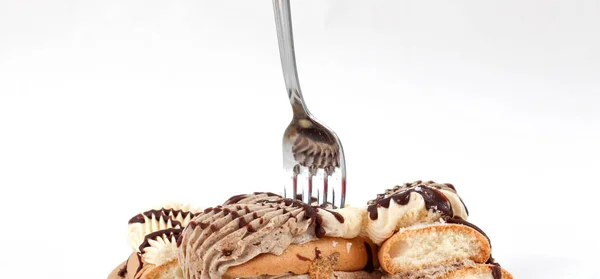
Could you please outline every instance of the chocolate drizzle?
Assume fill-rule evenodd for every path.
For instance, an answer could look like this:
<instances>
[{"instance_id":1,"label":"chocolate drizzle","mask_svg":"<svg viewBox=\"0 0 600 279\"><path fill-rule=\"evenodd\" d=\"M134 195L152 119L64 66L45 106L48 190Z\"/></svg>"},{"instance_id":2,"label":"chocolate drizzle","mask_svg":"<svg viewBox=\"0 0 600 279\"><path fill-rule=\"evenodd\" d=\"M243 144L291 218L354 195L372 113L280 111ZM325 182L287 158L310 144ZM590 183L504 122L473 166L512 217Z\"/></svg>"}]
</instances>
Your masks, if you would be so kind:
<instances>
[{"instance_id":1,"label":"chocolate drizzle","mask_svg":"<svg viewBox=\"0 0 600 279\"><path fill-rule=\"evenodd\" d=\"M171 209L162 208L159 210L150 210L139 214L133 217L129 220L128 224L137 223L145 223L145 217L149 219L155 218L157 220L161 219L163 220L167 220L171 219L174 227L176 224L181 225L178 221L172 219L180 215L184 219L190 216L190 219L194 218L195 214L191 212L187 211Z\"/></svg>"},{"instance_id":2,"label":"chocolate drizzle","mask_svg":"<svg viewBox=\"0 0 600 279\"><path fill-rule=\"evenodd\" d=\"M145 236L144 240L140 246L139 245L139 250L141 254L145 254L144 249L151 246L149 242L149 240L156 240L159 238L164 237L168 239L172 239L173 238L177 239L181 236L182 229L176 228L168 228L170 229L161 230L151 233Z\"/></svg>"},{"instance_id":3,"label":"chocolate drizzle","mask_svg":"<svg viewBox=\"0 0 600 279\"><path fill-rule=\"evenodd\" d=\"M247 224L246 227L246 228L248 232L248 233L252 233L256 232L256 230L251 224Z\"/></svg>"},{"instance_id":4,"label":"chocolate drizzle","mask_svg":"<svg viewBox=\"0 0 600 279\"><path fill-rule=\"evenodd\" d=\"M316 246L315 249L315 260L321 258L322 253Z\"/></svg>"},{"instance_id":5,"label":"chocolate drizzle","mask_svg":"<svg viewBox=\"0 0 600 279\"><path fill-rule=\"evenodd\" d=\"M432 181L423 182L419 180L412 183L406 183L400 186L396 186L392 189L386 190L384 194L378 194L375 200L369 201L367 211L371 220L378 220L378 208L389 208L392 199L398 204L405 205L410 202L410 197L413 192L419 194L424 199L426 210L432 210L441 214L442 219L447 223L464 225L472 228L487 238L491 248L491 242L488 236L480 228L458 216L455 216L451 203L444 193L439 190L450 191L456 193L456 189L451 183L439 184ZM485 263L497 265L494 261L492 255ZM462 199L458 197L465 209L466 214L468 215L468 210Z\"/></svg>"},{"instance_id":6,"label":"chocolate drizzle","mask_svg":"<svg viewBox=\"0 0 600 279\"><path fill-rule=\"evenodd\" d=\"M144 265L143 260L142 262L142 257L140 252L136 253L136 254L138 262L138 267L134 276L138 274L142 269ZM142 276L140 275L138 278L139 278Z\"/></svg>"},{"instance_id":7,"label":"chocolate drizzle","mask_svg":"<svg viewBox=\"0 0 600 279\"><path fill-rule=\"evenodd\" d=\"M183 237L181 233L177 239L176 244L177 247L180 247L183 240Z\"/></svg>"},{"instance_id":8,"label":"chocolate drizzle","mask_svg":"<svg viewBox=\"0 0 600 279\"><path fill-rule=\"evenodd\" d=\"M230 204L235 204L242 200L246 198L248 196L245 194L239 194L241 195L236 195L231 197L224 203L225 205Z\"/></svg>"},{"instance_id":9,"label":"chocolate drizzle","mask_svg":"<svg viewBox=\"0 0 600 279\"><path fill-rule=\"evenodd\" d=\"M123 267L119 270L117 274L119 277L123 277L124 278L127 274L127 272L128 260Z\"/></svg>"},{"instance_id":10,"label":"chocolate drizzle","mask_svg":"<svg viewBox=\"0 0 600 279\"><path fill-rule=\"evenodd\" d=\"M327 232L322 226L323 220L322 216L318 214L318 210L324 210L334 216L339 223L344 223L344 218L340 213L327 209L316 206L312 206L298 200L284 198L276 194L268 192L255 192L252 194L245 194L232 196L224 204L225 206L235 204L238 210L244 209L246 214L251 213L251 210L243 203L247 201L254 204L264 204L272 208L276 207L282 210L282 214L286 214L291 210L290 207L295 208L301 208L305 213L305 219L310 219L315 225L315 234L319 239L325 236ZM252 219L249 221L240 216L238 212L225 208L224 209L228 211L225 215L231 214L233 219L238 219L239 225L240 228L246 226L250 233L257 231L249 223L251 221L259 218L256 212L253 212ZM264 220L260 216L260 224L263 225ZM213 209L208 209L204 211L207 213L213 211ZM294 215L290 218L296 218ZM260 198L262 195L263 199Z\"/></svg>"},{"instance_id":11,"label":"chocolate drizzle","mask_svg":"<svg viewBox=\"0 0 600 279\"><path fill-rule=\"evenodd\" d=\"M200 257L204 262L202 266L191 264L182 266L184 273L193 274L207 272L204 266L210 266L218 261L220 257L233 256L238 264L251 260L251 255L271 252L274 244L261 245L261 239L272 239L285 247L300 241L311 240L325 236L327 232L325 225L329 228L329 223L344 222L343 216L337 212L326 210L318 212L321 208L311 206L299 200L287 199L270 194L251 195L240 195L230 198L226 203L236 202L234 204L224 205L215 209L207 209L205 214L198 214L183 231L182 235L178 240L180 260L196 262ZM227 239L227 243L238 241L236 245L223 244L219 241ZM197 246L190 246L190 243L203 243ZM209 228L202 229L203 224ZM319 251L314 255L318 257Z\"/></svg>"},{"instance_id":12,"label":"chocolate drizzle","mask_svg":"<svg viewBox=\"0 0 600 279\"><path fill-rule=\"evenodd\" d=\"M343 223L345 222L344 218L340 213L326 209L321 208L321 209L326 211L332 214L338 221L338 222Z\"/></svg>"},{"instance_id":13,"label":"chocolate drizzle","mask_svg":"<svg viewBox=\"0 0 600 279\"><path fill-rule=\"evenodd\" d=\"M296 256L299 260L306 261L311 261L310 259L299 254L296 254Z\"/></svg>"},{"instance_id":14,"label":"chocolate drizzle","mask_svg":"<svg viewBox=\"0 0 600 279\"><path fill-rule=\"evenodd\" d=\"M322 225L323 220L321 216L317 212L318 208L309 205L301 201L291 199L283 198L283 199L272 201L266 200L261 202L266 204L271 203L271 204L276 203L283 203L286 207L290 207L302 208L305 213L304 219L310 219L315 225L315 234L319 239L325 236L326 232Z\"/></svg>"},{"instance_id":15,"label":"chocolate drizzle","mask_svg":"<svg viewBox=\"0 0 600 279\"><path fill-rule=\"evenodd\" d=\"M447 216L454 216L451 203L446 196L431 184L421 184L421 180L416 182L411 184L406 184L403 186L397 186L391 191L389 190L385 193L391 193L386 196L386 194L381 194L374 200L369 202L368 210L370 219L373 220L377 220L378 216L378 208L382 207L389 208L391 200L394 200L397 204L404 205L409 204L411 193L416 193L422 196L427 210L433 210Z\"/></svg>"},{"instance_id":16,"label":"chocolate drizzle","mask_svg":"<svg viewBox=\"0 0 600 279\"><path fill-rule=\"evenodd\" d=\"M493 278L496 279L501 279L502 277L502 270L500 266L498 265L492 265L488 266L490 267L492 274Z\"/></svg>"}]
</instances>

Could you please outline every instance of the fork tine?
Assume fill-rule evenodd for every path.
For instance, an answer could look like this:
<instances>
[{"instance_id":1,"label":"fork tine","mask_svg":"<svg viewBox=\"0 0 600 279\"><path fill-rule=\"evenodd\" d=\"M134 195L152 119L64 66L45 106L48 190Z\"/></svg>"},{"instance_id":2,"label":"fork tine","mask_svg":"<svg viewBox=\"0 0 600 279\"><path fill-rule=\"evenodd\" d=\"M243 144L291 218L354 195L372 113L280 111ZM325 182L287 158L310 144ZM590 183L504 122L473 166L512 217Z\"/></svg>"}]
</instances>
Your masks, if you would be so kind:
<instances>
[{"instance_id":1,"label":"fork tine","mask_svg":"<svg viewBox=\"0 0 600 279\"><path fill-rule=\"evenodd\" d=\"M335 202L336 200L336 195L335 188L334 186L332 189L332 205L335 209L337 206Z\"/></svg>"},{"instance_id":2,"label":"fork tine","mask_svg":"<svg viewBox=\"0 0 600 279\"><path fill-rule=\"evenodd\" d=\"M307 195L303 197L304 202L308 204L311 204L312 195L313 191L313 177L314 177L313 173L309 170L308 172L307 191Z\"/></svg>"},{"instance_id":3,"label":"fork tine","mask_svg":"<svg viewBox=\"0 0 600 279\"><path fill-rule=\"evenodd\" d=\"M324 171L323 180L323 200L321 203L321 205L325 205L326 206L328 201L329 185L329 176L326 171Z\"/></svg>"},{"instance_id":4,"label":"fork tine","mask_svg":"<svg viewBox=\"0 0 600 279\"><path fill-rule=\"evenodd\" d=\"M293 170L293 187L292 198L295 199L297 198L298 190L298 176L300 173L300 166L298 165L296 165Z\"/></svg>"}]
</instances>

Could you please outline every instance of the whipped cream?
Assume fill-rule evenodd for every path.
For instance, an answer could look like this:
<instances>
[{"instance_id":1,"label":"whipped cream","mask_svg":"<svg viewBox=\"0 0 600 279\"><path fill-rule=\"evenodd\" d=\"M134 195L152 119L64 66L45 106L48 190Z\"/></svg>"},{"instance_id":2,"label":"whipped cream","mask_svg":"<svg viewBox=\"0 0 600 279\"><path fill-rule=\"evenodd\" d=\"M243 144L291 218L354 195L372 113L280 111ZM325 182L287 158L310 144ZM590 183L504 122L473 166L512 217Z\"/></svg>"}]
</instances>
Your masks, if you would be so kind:
<instances>
[{"instance_id":1,"label":"whipped cream","mask_svg":"<svg viewBox=\"0 0 600 279\"><path fill-rule=\"evenodd\" d=\"M374 243L379 245L387 239L396 231L404 227L409 227L414 224L423 222L427 223L439 221L443 215L452 217L457 216L465 220L468 216L467 209L451 184L439 184L432 181L425 182L419 181L388 189L384 194L378 195L376 199L369 202L368 207L367 225L365 231L368 236Z\"/></svg>"},{"instance_id":2,"label":"whipped cream","mask_svg":"<svg viewBox=\"0 0 600 279\"><path fill-rule=\"evenodd\" d=\"M177 203L167 203L167 204L139 214L130 219L128 227L128 234L127 241L134 252L140 252L139 247L144 241L146 235L150 234L157 231L173 228L184 228L200 210L190 205Z\"/></svg>"},{"instance_id":3,"label":"whipped cream","mask_svg":"<svg viewBox=\"0 0 600 279\"><path fill-rule=\"evenodd\" d=\"M139 248L143 264L151 264L156 266L160 266L177 258L177 239L181 233L182 229L172 228L154 232L146 236L144 241Z\"/></svg>"}]
</instances>

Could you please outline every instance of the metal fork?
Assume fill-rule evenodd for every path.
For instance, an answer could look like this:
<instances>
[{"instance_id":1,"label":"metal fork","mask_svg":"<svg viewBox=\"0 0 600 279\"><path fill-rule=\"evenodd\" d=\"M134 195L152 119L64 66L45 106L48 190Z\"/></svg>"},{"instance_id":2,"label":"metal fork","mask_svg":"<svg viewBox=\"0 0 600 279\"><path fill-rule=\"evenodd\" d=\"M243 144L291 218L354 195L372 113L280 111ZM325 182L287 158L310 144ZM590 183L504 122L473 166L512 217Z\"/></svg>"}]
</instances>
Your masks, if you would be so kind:
<instances>
[{"instance_id":1,"label":"metal fork","mask_svg":"<svg viewBox=\"0 0 600 279\"><path fill-rule=\"evenodd\" d=\"M346 174L344 154L340 140L335 133L313 117L308 110L301 93L297 72L294 49L290 5L289 0L273 0L281 62L286 88L293 112L293 119L285 131L283 138L283 163L285 176L284 193L286 197L302 200L306 203L336 208L343 208L345 204L346 190ZM317 185L315 199L313 185Z\"/></svg>"}]
</instances>

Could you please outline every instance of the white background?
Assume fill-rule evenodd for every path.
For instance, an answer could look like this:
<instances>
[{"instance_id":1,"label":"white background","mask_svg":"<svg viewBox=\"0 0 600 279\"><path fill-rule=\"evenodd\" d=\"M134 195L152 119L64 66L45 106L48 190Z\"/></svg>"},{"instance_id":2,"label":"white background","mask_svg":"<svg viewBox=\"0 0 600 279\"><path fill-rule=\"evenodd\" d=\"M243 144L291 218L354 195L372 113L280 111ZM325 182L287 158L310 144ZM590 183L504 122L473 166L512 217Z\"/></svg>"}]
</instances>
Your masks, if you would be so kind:
<instances>
[{"instance_id":1,"label":"white background","mask_svg":"<svg viewBox=\"0 0 600 279\"><path fill-rule=\"evenodd\" d=\"M166 200L191 202L203 207L214 206L235 193L263 190L280 191L281 137L291 115L281 73L271 2L264 1L36 0L0 0L0 204L3 211L0 259L2 278L103 278L130 253L125 240L128 218ZM598 257L599 241L592 227L597 223L600 153L600 5L599 1L509 1L405 1L293 0L292 4L300 79L309 109L340 136L347 154L350 204L362 204L393 185L419 179L454 183L471 212L470 220L491 236L495 258L518 278L599 278Z\"/></svg>"}]
</instances>

